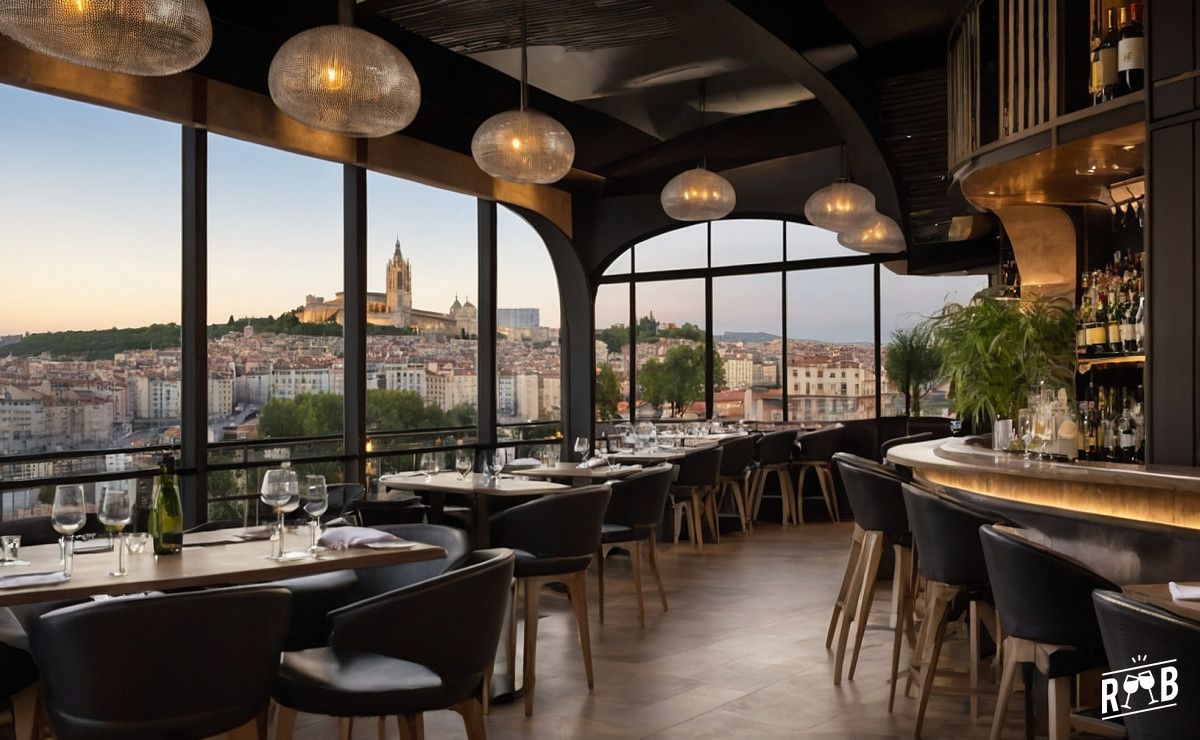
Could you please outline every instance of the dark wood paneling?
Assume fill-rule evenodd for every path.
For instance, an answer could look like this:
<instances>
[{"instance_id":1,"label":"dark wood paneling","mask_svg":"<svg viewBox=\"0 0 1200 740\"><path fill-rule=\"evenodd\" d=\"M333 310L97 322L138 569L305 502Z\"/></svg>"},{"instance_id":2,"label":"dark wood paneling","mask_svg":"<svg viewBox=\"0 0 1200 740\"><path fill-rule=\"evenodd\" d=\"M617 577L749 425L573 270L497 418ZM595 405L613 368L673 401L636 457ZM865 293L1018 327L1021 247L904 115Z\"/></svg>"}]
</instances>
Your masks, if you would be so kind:
<instances>
[{"instance_id":1,"label":"dark wood paneling","mask_svg":"<svg viewBox=\"0 0 1200 740\"><path fill-rule=\"evenodd\" d=\"M346 454L355 456L353 461L347 463L344 474L347 482L359 482L365 480L366 402L367 385L365 364L367 311L366 299L367 263L367 190L366 169L345 163L343 170L344 340L344 447Z\"/></svg>"},{"instance_id":2,"label":"dark wood paneling","mask_svg":"<svg viewBox=\"0 0 1200 740\"><path fill-rule=\"evenodd\" d=\"M1160 81L1188 71L1194 68L1196 39L1194 34L1189 34L1186 29L1193 29L1198 19L1194 0L1155 0L1147 5L1147 42L1152 81Z\"/></svg>"}]
</instances>

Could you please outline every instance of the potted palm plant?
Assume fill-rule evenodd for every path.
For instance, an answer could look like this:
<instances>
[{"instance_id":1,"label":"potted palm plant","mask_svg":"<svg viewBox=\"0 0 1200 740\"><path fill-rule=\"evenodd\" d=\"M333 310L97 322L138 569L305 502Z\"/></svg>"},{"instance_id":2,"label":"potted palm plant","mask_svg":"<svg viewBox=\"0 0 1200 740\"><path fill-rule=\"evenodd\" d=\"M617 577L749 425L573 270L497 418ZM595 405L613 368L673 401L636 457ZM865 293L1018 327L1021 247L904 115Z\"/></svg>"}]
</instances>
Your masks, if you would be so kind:
<instances>
[{"instance_id":1,"label":"potted palm plant","mask_svg":"<svg viewBox=\"0 0 1200 740\"><path fill-rule=\"evenodd\" d=\"M1044 382L1050 388L1072 387L1074 370L1074 313L1065 302L1046 298L1012 299L984 297L965 305L949 304L927 322L928 328L942 360L942 373L950 382L950 394L959 417L970 422L975 430L990 429L993 421L1014 418L1018 410L1024 406L1029 390Z\"/></svg>"}]
</instances>

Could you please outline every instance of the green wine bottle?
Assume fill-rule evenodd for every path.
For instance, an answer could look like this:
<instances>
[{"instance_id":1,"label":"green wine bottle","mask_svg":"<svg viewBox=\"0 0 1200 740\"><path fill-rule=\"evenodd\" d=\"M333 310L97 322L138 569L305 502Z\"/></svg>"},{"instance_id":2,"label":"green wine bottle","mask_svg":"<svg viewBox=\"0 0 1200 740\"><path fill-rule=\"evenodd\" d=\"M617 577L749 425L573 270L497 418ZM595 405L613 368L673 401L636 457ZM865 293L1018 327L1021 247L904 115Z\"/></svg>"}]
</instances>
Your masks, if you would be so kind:
<instances>
[{"instance_id":1,"label":"green wine bottle","mask_svg":"<svg viewBox=\"0 0 1200 740\"><path fill-rule=\"evenodd\" d=\"M159 555L177 554L182 551L183 537L183 518L181 501L174 477L174 458L170 455L165 455L160 462L158 478L156 482L153 505L149 520L149 528L152 539L154 554Z\"/></svg>"}]
</instances>

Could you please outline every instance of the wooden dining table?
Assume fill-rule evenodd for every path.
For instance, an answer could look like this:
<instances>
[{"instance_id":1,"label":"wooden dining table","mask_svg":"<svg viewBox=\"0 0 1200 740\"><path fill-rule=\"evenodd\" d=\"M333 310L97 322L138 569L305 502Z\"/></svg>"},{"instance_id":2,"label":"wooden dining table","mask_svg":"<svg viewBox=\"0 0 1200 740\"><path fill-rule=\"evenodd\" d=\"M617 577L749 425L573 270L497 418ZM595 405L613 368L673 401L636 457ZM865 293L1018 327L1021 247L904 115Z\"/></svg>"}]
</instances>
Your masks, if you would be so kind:
<instances>
[{"instance_id":1,"label":"wooden dining table","mask_svg":"<svg viewBox=\"0 0 1200 740\"><path fill-rule=\"evenodd\" d=\"M470 515L472 545L476 548L487 548L490 542L487 500L491 497L521 497L546 495L568 490L570 486L552 482L514 477L508 475L494 476L489 480L480 474L473 474L463 478L454 472L445 472L428 475L422 473L412 474L407 472L381 476L378 481L389 490L428 492L431 511L431 521L439 519L443 511L446 494L462 494L468 496Z\"/></svg>"},{"instance_id":2,"label":"wooden dining table","mask_svg":"<svg viewBox=\"0 0 1200 740\"><path fill-rule=\"evenodd\" d=\"M664 462L677 462L693 452L715 446L716 442L701 446L682 448L678 447L620 451L607 454L609 459L620 463L637 464L656 464Z\"/></svg>"},{"instance_id":3,"label":"wooden dining table","mask_svg":"<svg viewBox=\"0 0 1200 740\"><path fill-rule=\"evenodd\" d=\"M108 575L117 566L117 554L113 549L74 554L70 579L59 583L0 589L0 607L48 601L177 589L261 583L327 572L429 560L445 557L447 552L441 547L420 543L401 549L354 548L324 551L317 559L308 558L279 561L268 559L270 543L267 539L244 540L239 537L257 536L257 530L227 529L185 535L183 551L177 555L155 556L147 545L146 553L126 554L127 574L123 576ZM19 557L30 565L0 567L0 577L58 571L61 563L59 545L22 546ZM296 549L307 545L307 531L287 535L287 539Z\"/></svg>"},{"instance_id":4,"label":"wooden dining table","mask_svg":"<svg viewBox=\"0 0 1200 740\"><path fill-rule=\"evenodd\" d=\"M561 463L557 465L541 466L533 468L512 471L514 475L530 478L555 481L565 481L576 486L594 484L628 477L644 469L640 464L613 464L582 468L576 463Z\"/></svg>"},{"instance_id":5,"label":"wooden dining table","mask_svg":"<svg viewBox=\"0 0 1200 740\"><path fill-rule=\"evenodd\" d=\"M1171 596L1168 583L1155 583L1153 584L1137 584L1122 586L1122 592L1127 596L1150 605L1156 606L1179 616L1196 621L1200 621L1200 601L1186 600L1176 600ZM1198 582L1180 582L1183 586L1200 586Z\"/></svg>"}]
</instances>

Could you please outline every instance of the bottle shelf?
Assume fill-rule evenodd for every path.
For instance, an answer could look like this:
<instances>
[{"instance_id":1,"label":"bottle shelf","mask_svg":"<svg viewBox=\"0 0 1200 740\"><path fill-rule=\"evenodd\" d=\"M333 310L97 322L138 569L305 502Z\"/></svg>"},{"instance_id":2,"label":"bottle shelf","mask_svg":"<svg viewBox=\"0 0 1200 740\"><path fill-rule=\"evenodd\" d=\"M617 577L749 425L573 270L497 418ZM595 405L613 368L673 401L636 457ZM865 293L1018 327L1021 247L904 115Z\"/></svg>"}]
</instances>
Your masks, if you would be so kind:
<instances>
[{"instance_id":1,"label":"bottle shelf","mask_svg":"<svg viewBox=\"0 0 1200 740\"><path fill-rule=\"evenodd\" d=\"M1144 354L1128 355L1108 357L1082 358L1078 358L1078 373L1083 374L1090 372L1093 368L1097 368L1126 365L1141 365L1145 363L1146 358Z\"/></svg>"}]
</instances>

